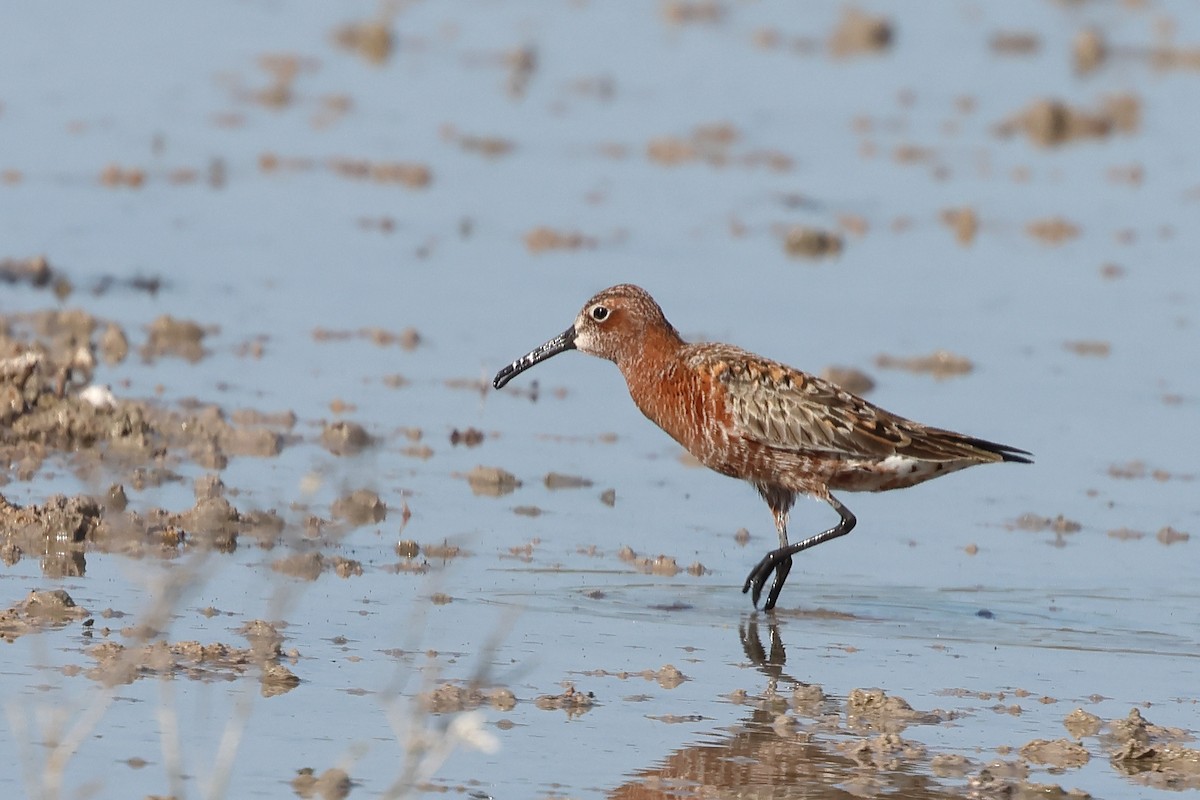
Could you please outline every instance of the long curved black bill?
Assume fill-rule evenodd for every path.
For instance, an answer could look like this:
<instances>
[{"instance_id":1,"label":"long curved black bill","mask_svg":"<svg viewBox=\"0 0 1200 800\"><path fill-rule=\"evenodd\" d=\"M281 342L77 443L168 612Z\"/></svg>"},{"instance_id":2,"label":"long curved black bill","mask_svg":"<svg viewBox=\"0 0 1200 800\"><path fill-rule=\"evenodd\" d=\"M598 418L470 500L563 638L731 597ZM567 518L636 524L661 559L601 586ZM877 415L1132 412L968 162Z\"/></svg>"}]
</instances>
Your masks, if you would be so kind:
<instances>
[{"instance_id":1,"label":"long curved black bill","mask_svg":"<svg viewBox=\"0 0 1200 800\"><path fill-rule=\"evenodd\" d=\"M514 362L497 373L493 381L494 389L500 389L520 373L547 359L567 350L575 349L576 329L572 326L562 333Z\"/></svg>"}]
</instances>

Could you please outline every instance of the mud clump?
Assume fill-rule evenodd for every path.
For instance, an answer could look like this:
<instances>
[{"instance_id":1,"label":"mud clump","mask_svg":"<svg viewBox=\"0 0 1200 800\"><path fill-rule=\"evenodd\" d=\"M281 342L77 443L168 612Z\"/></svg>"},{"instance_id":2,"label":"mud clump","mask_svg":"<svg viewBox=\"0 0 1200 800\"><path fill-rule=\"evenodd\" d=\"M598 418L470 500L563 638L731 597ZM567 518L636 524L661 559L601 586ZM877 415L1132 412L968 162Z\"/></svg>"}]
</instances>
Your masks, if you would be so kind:
<instances>
[{"instance_id":1,"label":"mud clump","mask_svg":"<svg viewBox=\"0 0 1200 800\"><path fill-rule=\"evenodd\" d=\"M847 391L857 395L867 394L875 388L875 382L867 373L855 368L835 365L831 365L820 372L820 378L836 384Z\"/></svg>"},{"instance_id":2,"label":"mud clump","mask_svg":"<svg viewBox=\"0 0 1200 800\"><path fill-rule=\"evenodd\" d=\"M278 559L270 565L273 570L289 576L309 581L315 581L324 571L331 571L343 578L363 575L363 569L360 561L337 556L327 558L316 551L304 553L297 553Z\"/></svg>"},{"instance_id":3,"label":"mud clump","mask_svg":"<svg viewBox=\"0 0 1200 800\"><path fill-rule=\"evenodd\" d=\"M1116 133L1132 134L1140 127L1140 100L1134 95L1118 95L1106 99L1098 110L1090 111L1070 106L1058 100L1040 100L997 126L996 131L1002 136L1010 136L1018 132L1023 133L1035 144L1042 147L1053 147L1084 139L1104 138Z\"/></svg>"},{"instance_id":4,"label":"mud clump","mask_svg":"<svg viewBox=\"0 0 1200 800\"><path fill-rule=\"evenodd\" d=\"M892 23L886 18L873 16L854 8L848 8L829 38L829 50L835 57L842 58L859 55L879 53L888 50L894 39L894 31Z\"/></svg>"},{"instance_id":5,"label":"mud clump","mask_svg":"<svg viewBox=\"0 0 1200 800\"><path fill-rule=\"evenodd\" d=\"M365 489L358 489L335 500L331 508L331 513L334 518L355 527L372 524L379 523L385 520L387 516L387 506L375 491Z\"/></svg>"},{"instance_id":6,"label":"mud clump","mask_svg":"<svg viewBox=\"0 0 1200 800\"><path fill-rule=\"evenodd\" d=\"M9 642L13 641L21 635L42 630L49 627L62 627L70 622L88 617L87 610L78 606L66 591L59 589L54 590L31 591L25 599L14 606L0 612L0 637Z\"/></svg>"},{"instance_id":7,"label":"mud clump","mask_svg":"<svg viewBox=\"0 0 1200 800\"><path fill-rule=\"evenodd\" d=\"M590 710L596 703L594 694L590 692L580 692L573 686L569 685L563 693L556 695L542 695L536 698L535 703L536 707L543 710L564 710L570 718L578 716Z\"/></svg>"},{"instance_id":8,"label":"mud clump","mask_svg":"<svg viewBox=\"0 0 1200 800\"><path fill-rule=\"evenodd\" d=\"M957 242L964 247L972 244L979 229L980 224L977 212L972 207L944 209L941 213L941 219L954 233Z\"/></svg>"},{"instance_id":9,"label":"mud clump","mask_svg":"<svg viewBox=\"0 0 1200 800\"><path fill-rule=\"evenodd\" d=\"M44 255L23 259L14 259L6 258L0 261L0 284L27 284L36 288L53 287L57 294L64 297L71 292L70 282L55 270Z\"/></svg>"},{"instance_id":10,"label":"mud clump","mask_svg":"<svg viewBox=\"0 0 1200 800\"><path fill-rule=\"evenodd\" d=\"M1063 724L1074 738L1079 739L1097 734L1103 726L1103 720L1099 717L1086 711L1081 708L1077 708L1065 717Z\"/></svg>"},{"instance_id":11,"label":"mud clump","mask_svg":"<svg viewBox=\"0 0 1200 800\"><path fill-rule=\"evenodd\" d=\"M419 698L420 705L425 710L432 713L452 713L473 710L486 704L498 710L507 711L515 707L517 700L512 691L506 688L481 689L477 687L463 686L447 683L430 691L422 693Z\"/></svg>"},{"instance_id":12,"label":"mud clump","mask_svg":"<svg viewBox=\"0 0 1200 800\"><path fill-rule=\"evenodd\" d=\"M741 138L739 130L732 124L725 122L697 126L687 137L671 135L655 138L649 141L646 148L646 156L652 162L669 168L695 162L704 163L716 168L731 166L740 166L748 168L764 167L773 172L788 172L794 164L787 154L771 150L736 151L735 146Z\"/></svg>"},{"instance_id":13,"label":"mud clump","mask_svg":"<svg viewBox=\"0 0 1200 800\"><path fill-rule=\"evenodd\" d=\"M203 345L204 338L211 332L216 332L216 327L207 329L194 321L178 319L168 315L161 315L148 326L148 339L141 352L142 357L148 362L152 362L161 357L170 356L182 358L194 364L208 354Z\"/></svg>"},{"instance_id":14,"label":"mud clump","mask_svg":"<svg viewBox=\"0 0 1200 800\"><path fill-rule=\"evenodd\" d=\"M0 494L0 549L6 564L15 564L27 553L39 554L44 575L57 578L81 576L85 571L84 552L87 540L95 536L102 518L102 508L95 499L84 496L68 498L62 495L53 495L41 506L15 506Z\"/></svg>"},{"instance_id":15,"label":"mud clump","mask_svg":"<svg viewBox=\"0 0 1200 800\"><path fill-rule=\"evenodd\" d=\"M385 184L397 184L410 189L424 189L431 185L433 178L433 171L429 166L420 163L402 162L373 162L365 159L333 158L328 163L328 168L334 174L345 178L370 181Z\"/></svg>"},{"instance_id":16,"label":"mud clump","mask_svg":"<svg viewBox=\"0 0 1200 800\"><path fill-rule=\"evenodd\" d=\"M623 670L617 671L610 671L602 669L586 671L582 673L590 677L614 677L621 680L627 680L633 678L641 678L648 681L654 681L661 687L665 689L674 689L691 679L672 664L667 664L656 670L647 669L639 672L632 672Z\"/></svg>"},{"instance_id":17,"label":"mud clump","mask_svg":"<svg viewBox=\"0 0 1200 800\"><path fill-rule=\"evenodd\" d=\"M557 250L564 250L571 251L595 248L598 243L595 238L573 231L558 231L545 226L539 226L526 233L524 240L527 249L530 253L537 254Z\"/></svg>"},{"instance_id":18,"label":"mud clump","mask_svg":"<svg viewBox=\"0 0 1200 800\"><path fill-rule=\"evenodd\" d=\"M882 733L873 737L842 743L838 749L856 761L860 766L873 768L882 771L893 771L901 769L912 762L925 759L926 748L918 742L905 739L897 733Z\"/></svg>"},{"instance_id":19,"label":"mud clump","mask_svg":"<svg viewBox=\"0 0 1200 800\"><path fill-rule=\"evenodd\" d=\"M480 445L486 439L485 434L481 431L472 427L461 430L455 427L449 436L452 447L461 444L469 448Z\"/></svg>"},{"instance_id":20,"label":"mud clump","mask_svg":"<svg viewBox=\"0 0 1200 800\"><path fill-rule=\"evenodd\" d=\"M545 488L552 490L582 488L589 488L593 485L592 481L581 476L568 475L552 472L546 475L544 479Z\"/></svg>"},{"instance_id":21,"label":"mud clump","mask_svg":"<svg viewBox=\"0 0 1200 800\"><path fill-rule=\"evenodd\" d=\"M497 497L510 494L522 485L520 480L510 472L497 467L477 466L468 473L466 477L473 493L479 495Z\"/></svg>"},{"instance_id":22,"label":"mud clump","mask_svg":"<svg viewBox=\"0 0 1200 800\"><path fill-rule=\"evenodd\" d=\"M259 619L243 625L242 632L250 641L250 648L242 648L219 642L204 644L197 641L156 641L128 647L114 641L107 641L87 650L87 655L96 661L96 666L84 672L88 677L106 686L128 684L142 677L175 676L204 681L225 680L245 674L258 667L262 694L267 697L278 695L298 686L301 680L281 661L298 658L298 653L283 654L280 643L284 639L273 626ZM154 635L154 632L135 632L135 635Z\"/></svg>"},{"instance_id":23,"label":"mud clump","mask_svg":"<svg viewBox=\"0 0 1200 800\"><path fill-rule=\"evenodd\" d=\"M620 549L617 555L620 560L630 564L641 573L659 575L670 577L677 575L680 570L675 558L661 554L656 557L639 556L632 548L625 546Z\"/></svg>"},{"instance_id":24,"label":"mud clump","mask_svg":"<svg viewBox=\"0 0 1200 800\"><path fill-rule=\"evenodd\" d=\"M1074 223L1061 217L1051 217L1032 221L1026 226L1026 232L1033 238L1049 246L1057 246L1077 238L1081 233L1080 227Z\"/></svg>"},{"instance_id":25,"label":"mud clump","mask_svg":"<svg viewBox=\"0 0 1200 800\"><path fill-rule=\"evenodd\" d=\"M791 257L814 259L839 255L844 247L844 241L841 235L830 231L803 226L793 226L784 233L784 250Z\"/></svg>"},{"instance_id":26,"label":"mud clump","mask_svg":"<svg viewBox=\"0 0 1200 800\"><path fill-rule=\"evenodd\" d=\"M923 712L915 710L901 697L888 695L880 689L853 689L848 696L846 704L846 712L848 724L857 724L888 733L899 731L912 724L929 724L944 721L944 715L938 712Z\"/></svg>"},{"instance_id":27,"label":"mud clump","mask_svg":"<svg viewBox=\"0 0 1200 800\"><path fill-rule=\"evenodd\" d=\"M1182 790L1200 790L1200 750L1187 747L1180 743L1194 738L1184 731L1155 725L1142 717L1135 707L1126 718L1109 721L1109 734L1101 736L1101 742L1107 749L1113 766L1139 783L1159 789Z\"/></svg>"},{"instance_id":28,"label":"mud clump","mask_svg":"<svg viewBox=\"0 0 1200 800\"><path fill-rule=\"evenodd\" d=\"M290 783L295 794L302 798L320 798L320 800L342 800L348 796L353 785L351 778L343 769L333 768L326 770L318 776L312 768L302 768Z\"/></svg>"},{"instance_id":29,"label":"mud clump","mask_svg":"<svg viewBox=\"0 0 1200 800\"><path fill-rule=\"evenodd\" d=\"M1021 757L1033 763L1063 769L1072 769L1081 767L1090 761L1089 753L1081 744L1065 739L1052 740L1037 739L1029 742L1020 748Z\"/></svg>"},{"instance_id":30,"label":"mud clump","mask_svg":"<svg viewBox=\"0 0 1200 800\"><path fill-rule=\"evenodd\" d=\"M335 421L324 426L320 438L322 446L332 454L338 456L356 455L369 447L375 442L362 425L348 421Z\"/></svg>"},{"instance_id":31,"label":"mud clump","mask_svg":"<svg viewBox=\"0 0 1200 800\"><path fill-rule=\"evenodd\" d=\"M368 63L379 66L386 63L393 51L395 44L392 32L384 20L371 20L363 22L347 24L336 29L332 35L332 40L338 47L357 54Z\"/></svg>"},{"instance_id":32,"label":"mud clump","mask_svg":"<svg viewBox=\"0 0 1200 800\"><path fill-rule=\"evenodd\" d=\"M898 369L916 373L930 374L938 380L970 373L974 367L970 359L944 350L939 350L927 356L903 357L881 354L875 358L875 365L882 369Z\"/></svg>"}]
</instances>

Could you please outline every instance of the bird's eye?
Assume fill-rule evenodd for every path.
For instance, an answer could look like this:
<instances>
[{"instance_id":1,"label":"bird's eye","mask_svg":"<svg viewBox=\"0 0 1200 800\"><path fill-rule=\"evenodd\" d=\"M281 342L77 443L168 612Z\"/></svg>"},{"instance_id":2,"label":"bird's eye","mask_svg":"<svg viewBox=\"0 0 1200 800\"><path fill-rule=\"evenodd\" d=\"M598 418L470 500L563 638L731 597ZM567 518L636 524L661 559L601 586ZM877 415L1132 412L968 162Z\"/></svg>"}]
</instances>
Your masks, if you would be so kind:
<instances>
[{"instance_id":1,"label":"bird's eye","mask_svg":"<svg viewBox=\"0 0 1200 800\"><path fill-rule=\"evenodd\" d=\"M591 317L598 322L603 322L609 315L609 309L602 305L596 305L591 310Z\"/></svg>"}]
</instances>

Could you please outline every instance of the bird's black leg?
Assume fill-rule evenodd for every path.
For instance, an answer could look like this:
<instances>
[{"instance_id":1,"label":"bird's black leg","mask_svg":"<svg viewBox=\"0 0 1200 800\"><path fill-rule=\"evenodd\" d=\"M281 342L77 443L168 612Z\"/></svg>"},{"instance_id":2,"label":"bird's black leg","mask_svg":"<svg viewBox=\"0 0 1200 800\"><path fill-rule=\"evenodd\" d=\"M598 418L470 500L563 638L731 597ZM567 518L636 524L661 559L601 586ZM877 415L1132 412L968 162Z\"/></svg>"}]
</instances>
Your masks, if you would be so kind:
<instances>
[{"instance_id":1,"label":"bird's black leg","mask_svg":"<svg viewBox=\"0 0 1200 800\"><path fill-rule=\"evenodd\" d=\"M856 523L856 519L852 513L834 497L830 496L827 501L838 511L841 518L838 524L831 528L792 545L783 544L781 547L766 554L756 567L751 571L744 584L743 592L751 592L752 602L756 607L768 577L774 572L776 575L763 610L770 610L774 607L792 566L792 556L800 552L832 539L845 535L851 531ZM781 539L785 540L785 534L781 532Z\"/></svg>"}]
</instances>

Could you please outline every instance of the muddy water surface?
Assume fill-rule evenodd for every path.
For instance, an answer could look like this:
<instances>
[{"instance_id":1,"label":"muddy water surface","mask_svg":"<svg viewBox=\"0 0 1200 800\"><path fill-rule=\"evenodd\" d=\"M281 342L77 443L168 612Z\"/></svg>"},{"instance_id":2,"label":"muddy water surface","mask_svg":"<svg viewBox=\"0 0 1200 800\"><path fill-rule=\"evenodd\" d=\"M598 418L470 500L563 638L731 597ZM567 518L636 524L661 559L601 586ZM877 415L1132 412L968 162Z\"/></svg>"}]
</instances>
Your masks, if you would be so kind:
<instances>
[{"instance_id":1,"label":"muddy water surface","mask_svg":"<svg viewBox=\"0 0 1200 800\"><path fill-rule=\"evenodd\" d=\"M0 113L0 615L7 796L387 796L443 792L472 797L864 796L1157 796L1200 787L1198 477L1193 451L1200 409L1197 250L1200 14L1155 4L807 5L803 16L766 4L652 4L203 5L167 10L137 4L11 7L2 14ZM905 492L843 498L860 519L854 534L799 558L776 614L753 613L740 582L775 539L769 514L751 488L699 469L637 413L612 365L568 353L492 392L494 371L564 328L593 291L625 280L646 286L688 338L728 340L805 369L866 378L867 397L900 414L1033 450L1037 464L983 467ZM791 517L794 536L832 524L828 507L803 500Z\"/></svg>"}]
</instances>

